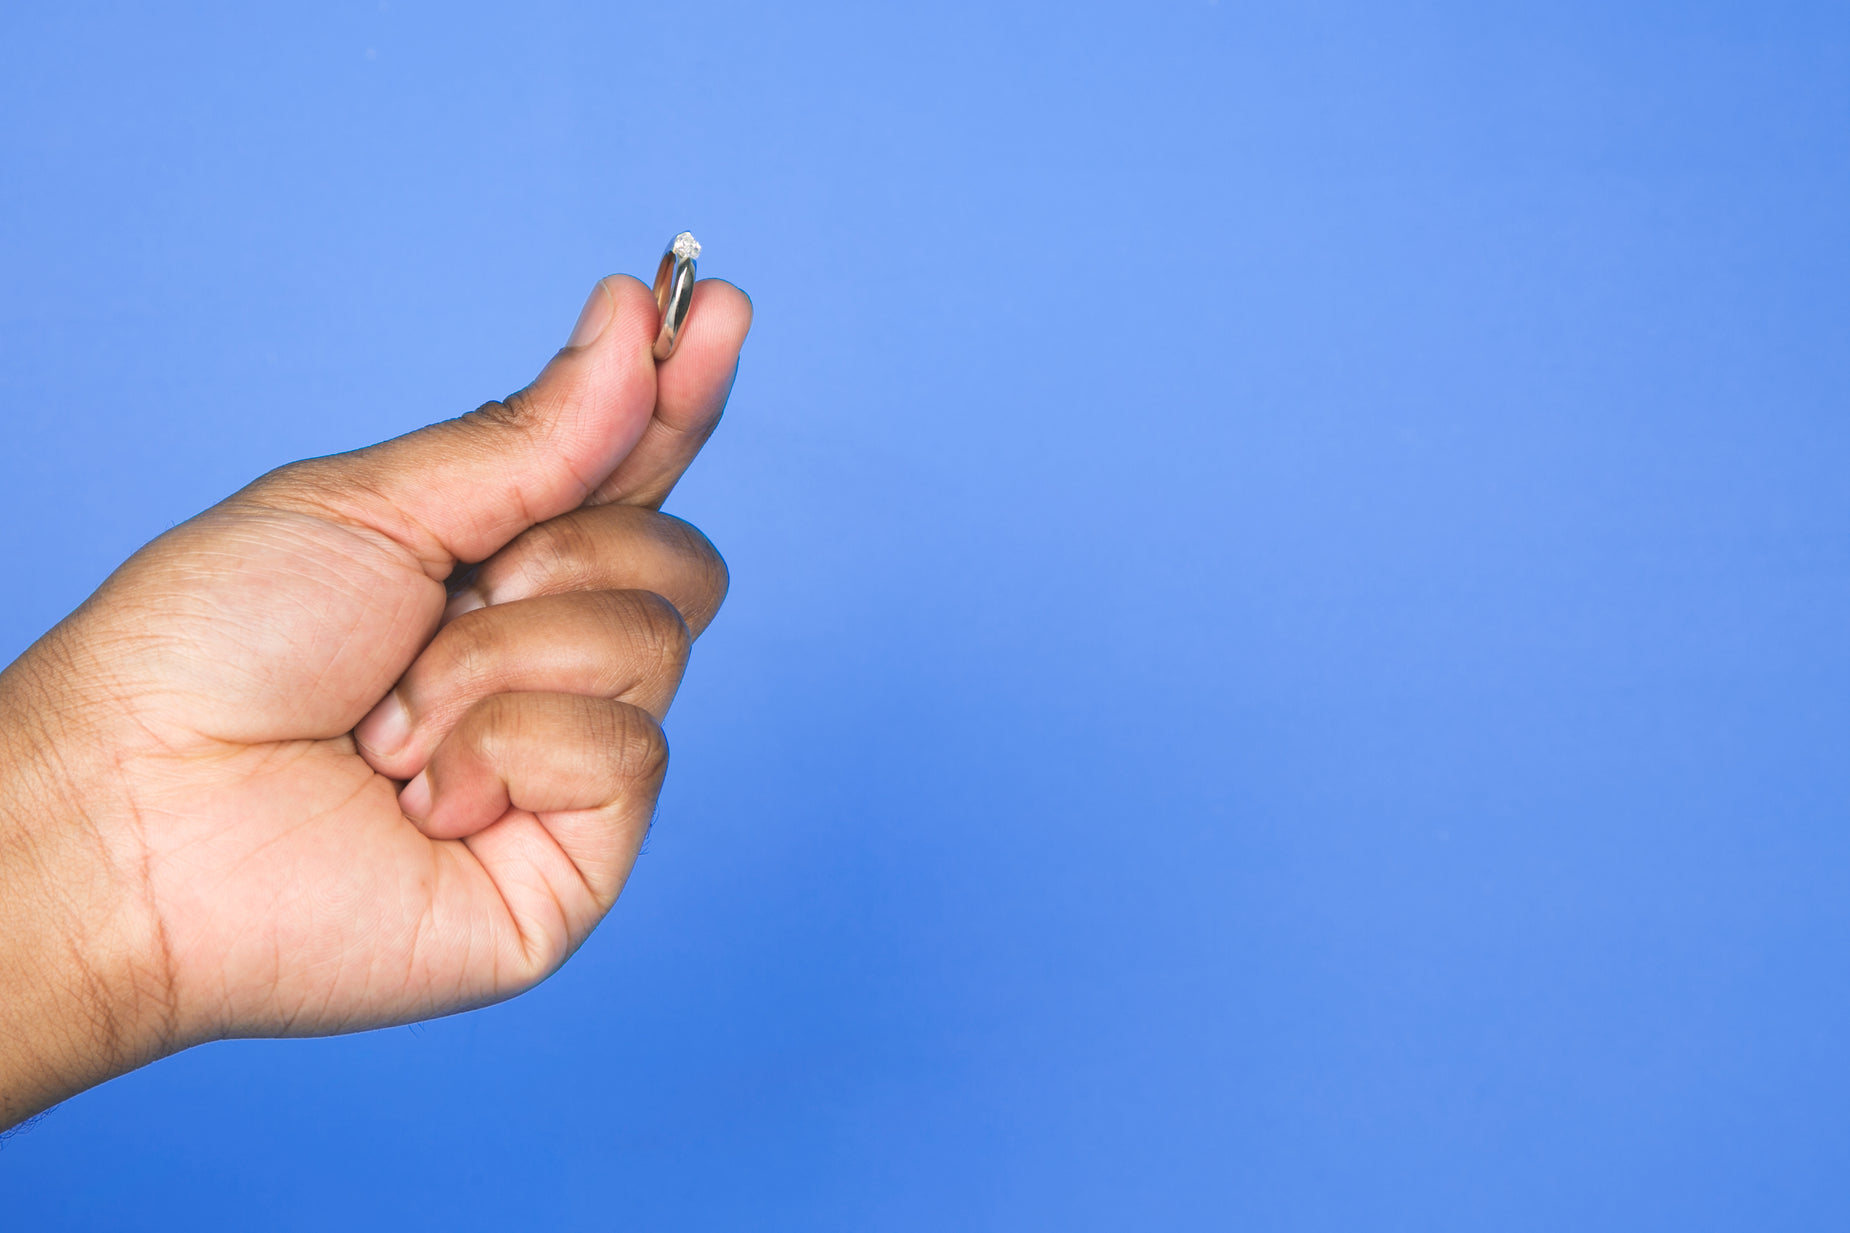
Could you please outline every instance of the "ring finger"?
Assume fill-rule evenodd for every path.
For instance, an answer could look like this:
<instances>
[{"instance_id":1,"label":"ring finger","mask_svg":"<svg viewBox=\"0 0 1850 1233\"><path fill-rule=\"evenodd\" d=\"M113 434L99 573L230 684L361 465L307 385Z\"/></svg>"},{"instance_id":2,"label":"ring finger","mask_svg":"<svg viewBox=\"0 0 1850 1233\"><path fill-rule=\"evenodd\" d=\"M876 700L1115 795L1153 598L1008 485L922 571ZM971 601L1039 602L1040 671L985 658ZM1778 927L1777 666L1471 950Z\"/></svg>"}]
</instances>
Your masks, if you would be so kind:
<instances>
[{"instance_id":1,"label":"ring finger","mask_svg":"<svg viewBox=\"0 0 1850 1233\"><path fill-rule=\"evenodd\" d=\"M397 780L413 777L463 715L484 698L510 692L563 693L618 700L648 711L659 722L666 713L686 665L691 636L677 609L660 595L640 590L598 590L532 597L466 613L443 627L388 695L354 730L358 750L374 769Z\"/></svg>"}]
</instances>

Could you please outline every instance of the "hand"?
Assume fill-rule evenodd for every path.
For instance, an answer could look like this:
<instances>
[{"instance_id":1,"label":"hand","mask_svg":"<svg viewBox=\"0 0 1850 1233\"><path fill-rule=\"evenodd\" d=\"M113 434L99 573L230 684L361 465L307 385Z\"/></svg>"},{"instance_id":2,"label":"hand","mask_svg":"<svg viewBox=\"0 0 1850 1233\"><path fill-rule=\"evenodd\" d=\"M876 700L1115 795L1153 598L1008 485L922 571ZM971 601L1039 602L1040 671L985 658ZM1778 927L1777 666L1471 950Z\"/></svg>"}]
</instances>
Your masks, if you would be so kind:
<instances>
[{"instance_id":1,"label":"hand","mask_svg":"<svg viewBox=\"0 0 1850 1233\"><path fill-rule=\"evenodd\" d=\"M648 288L616 276L596 287L570 342L519 395L379 446L284 467L146 546L81 607L0 675L0 1128L158 1055L224 1036L331 1033L414 1020L509 998L553 972L613 905L646 832L667 759L659 724L679 683L689 644L723 600L726 568L699 532L655 511L720 418L751 316L748 300L728 283L701 282L679 351L658 367L650 356L657 314Z\"/></svg>"}]
</instances>

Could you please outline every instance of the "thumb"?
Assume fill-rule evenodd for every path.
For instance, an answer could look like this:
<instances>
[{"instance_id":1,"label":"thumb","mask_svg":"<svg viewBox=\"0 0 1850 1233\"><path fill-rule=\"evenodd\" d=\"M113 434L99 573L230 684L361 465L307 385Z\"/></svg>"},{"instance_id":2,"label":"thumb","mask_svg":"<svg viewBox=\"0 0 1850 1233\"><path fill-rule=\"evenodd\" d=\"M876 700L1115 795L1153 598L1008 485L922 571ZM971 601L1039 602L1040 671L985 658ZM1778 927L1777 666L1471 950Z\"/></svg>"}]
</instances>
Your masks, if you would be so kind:
<instances>
[{"instance_id":1,"label":"thumb","mask_svg":"<svg viewBox=\"0 0 1850 1233\"><path fill-rule=\"evenodd\" d=\"M528 527L579 506L627 455L649 424L656 397L656 368L650 351L658 328L658 311L651 291L634 278L617 274L594 286L569 340L528 388L462 416L365 449L284 467L250 486L238 500L305 510L382 533L414 553L432 578L444 579L458 562L481 561Z\"/></svg>"}]
</instances>

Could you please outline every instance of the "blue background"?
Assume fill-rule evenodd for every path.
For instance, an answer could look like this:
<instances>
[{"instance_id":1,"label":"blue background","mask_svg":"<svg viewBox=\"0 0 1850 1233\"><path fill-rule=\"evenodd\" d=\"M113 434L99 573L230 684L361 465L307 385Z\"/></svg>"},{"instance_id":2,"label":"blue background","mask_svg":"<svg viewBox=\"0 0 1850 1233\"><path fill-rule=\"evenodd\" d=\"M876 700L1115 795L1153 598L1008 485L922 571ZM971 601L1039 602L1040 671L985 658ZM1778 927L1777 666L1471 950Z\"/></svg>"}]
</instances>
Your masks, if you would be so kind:
<instances>
[{"instance_id":1,"label":"blue background","mask_svg":"<svg viewBox=\"0 0 1850 1233\"><path fill-rule=\"evenodd\" d=\"M1850 10L1830 3L1131 5L529 5L497 11L394 2L257 12L13 5L1 21L0 408L0 657L16 655L140 543L277 463L391 436L521 386L563 339L596 276L643 272L678 228L706 242L701 271L745 286L759 314L727 422L670 508L707 529L733 565L733 599L701 646L670 725L676 761L650 848L613 917L558 978L512 1005L353 1039L207 1046L80 1096L0 1148L0 1223L12 1228L1697 1229L1843 1226L1850 1208Z\"/></svg>"}]
</instances>

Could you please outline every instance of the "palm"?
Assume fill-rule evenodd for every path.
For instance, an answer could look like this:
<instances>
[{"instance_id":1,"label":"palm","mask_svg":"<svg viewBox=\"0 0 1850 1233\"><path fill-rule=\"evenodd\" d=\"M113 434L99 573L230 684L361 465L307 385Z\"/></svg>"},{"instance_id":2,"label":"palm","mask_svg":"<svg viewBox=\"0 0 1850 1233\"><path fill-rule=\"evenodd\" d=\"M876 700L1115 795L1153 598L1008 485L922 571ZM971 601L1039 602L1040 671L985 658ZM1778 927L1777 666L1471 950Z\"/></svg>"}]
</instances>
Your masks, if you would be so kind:
<instances>
[{"instance_id":1,"label":"palm","mask_svg":"<svg viewBox=\"0 0 1850 1233\"><path fill-rule=\"evenodd\" d=\"M405 821L394 781L374 771L355 751L350 729L409 664L435 627L445 594L410 554L384 538L301 513L241 511L235 519L213 511L149 547L100 596L85 620L131 650L117 674L119 697L147 700L135 712L135 810L146 851L147 888L165 930L179 1003L241 1031L325 1032L405 1019L510 995L545 975L581 938L602 910L545 825L517 809L468 840L431 840ZM158 643L136 642L150 600L163 605Z\"/></svg>"}]
</instances>

